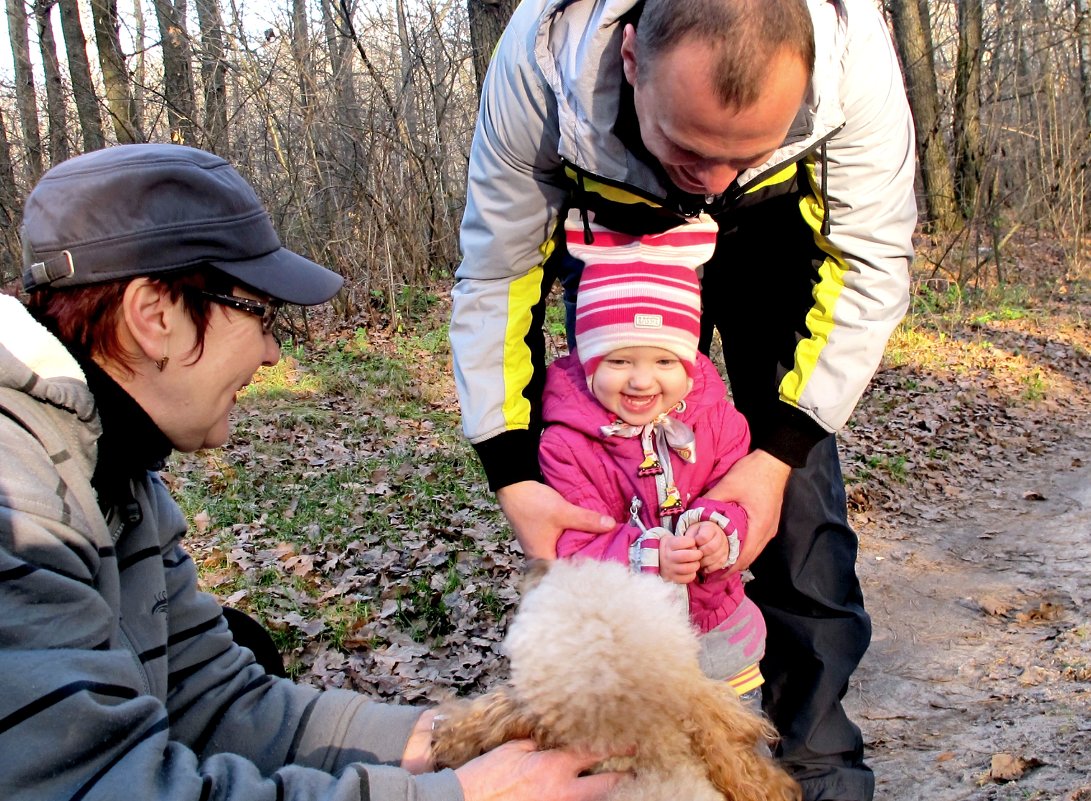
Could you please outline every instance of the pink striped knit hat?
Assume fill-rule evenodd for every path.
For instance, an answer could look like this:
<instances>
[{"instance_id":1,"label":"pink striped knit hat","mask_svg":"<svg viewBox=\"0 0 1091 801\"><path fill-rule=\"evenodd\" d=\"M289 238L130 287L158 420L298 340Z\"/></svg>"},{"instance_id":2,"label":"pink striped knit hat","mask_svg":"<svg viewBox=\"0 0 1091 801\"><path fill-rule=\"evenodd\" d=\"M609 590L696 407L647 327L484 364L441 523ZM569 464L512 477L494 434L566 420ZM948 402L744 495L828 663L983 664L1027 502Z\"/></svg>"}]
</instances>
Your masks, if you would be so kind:
<instances>
[{"instance_id":1,"label":"pink striped knit hat","mask_svg":"<svg viewBox=\"0 0 1091 801\"><path fill-rule=\"evenodd\" d=\"M569 254L585 263L578 290L575 329L577 354L589 378L605 355L617 349L636 346L660 347L677 355L691 375L694 371L700 330L701 296L696 270L713 256L718 226L712 218L703 214L661 234L638 236L618 233L595 224L592 212L586 226L577 209L573 209L565 223L566 241ZM585 237L589 228L594 242L587 244Z\"/></svg>"}]
</instances>

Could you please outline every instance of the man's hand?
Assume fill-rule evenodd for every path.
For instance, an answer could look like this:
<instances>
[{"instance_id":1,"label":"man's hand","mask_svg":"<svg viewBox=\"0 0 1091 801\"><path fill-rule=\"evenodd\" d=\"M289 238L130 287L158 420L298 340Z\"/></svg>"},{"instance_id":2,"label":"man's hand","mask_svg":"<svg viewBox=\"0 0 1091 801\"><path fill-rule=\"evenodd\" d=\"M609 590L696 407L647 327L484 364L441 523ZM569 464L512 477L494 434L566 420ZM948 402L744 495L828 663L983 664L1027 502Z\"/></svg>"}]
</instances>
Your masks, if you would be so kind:
<instances>
[{"instance_id":1,"label":"man's hand","mask_svg":"<svg viewBox=\"0 0 1091 801\"><path fill-rule=\"evenodd\" d=\"M731 569L734 573L747 569L777 532L785 488L791 469L788 465L763 450L755 450L735 463L726 474L707 495L717 500L739 503L748 515L748 533L737 562Z\"/></svg>"},{"instance_id":2,"label":"man's hand","mask_svg":"<svg viewBox=\"0 0 1091 801\"><path fill-rule=\"evenodd\" d=\"M586 776L579 775L610 755L580 753L569 750L538 750L531 740L519 740L506 743L458 768L456 774L462 785L465 801L537 801L544 798L553 801L595 801L605 796L624 775L619 773L604 773Z\"/></svg>"},{"instance_id":3,"label":"man's hand","mask_svg":"<svg viewBox=\"0 0 1091 801\"><path fill-rule=\"evenodd\" d=\"M618 525L612 518L570 503L551 487L536 481L523 481L500 488L497 492L497 499L515 534L527 558L556 559L556 542L565 530L570 529L592 533L608 533Z\"/></svg>"}]
</instances>

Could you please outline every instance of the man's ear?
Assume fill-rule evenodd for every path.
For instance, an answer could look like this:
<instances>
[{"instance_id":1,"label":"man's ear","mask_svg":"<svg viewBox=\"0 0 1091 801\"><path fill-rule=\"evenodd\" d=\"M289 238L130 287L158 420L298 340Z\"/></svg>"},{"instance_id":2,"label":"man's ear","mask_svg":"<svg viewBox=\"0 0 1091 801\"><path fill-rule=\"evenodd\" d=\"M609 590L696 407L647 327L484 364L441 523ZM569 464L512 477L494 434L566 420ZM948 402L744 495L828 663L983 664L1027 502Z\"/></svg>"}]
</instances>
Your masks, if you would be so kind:
<instances>
[{"instance_id":1,"label":"man's ear","mask_svg":"<svg viewBox=\"0 0 1091 801\"><path fill-rule=\"evenodd\" d=\"M623 30L623 35L621 47L621 53L623 64L623 69L626 80L631 86L635 87L637 83L637 47L635 27L631 24L626 24Z\"/></svg>"},{"instance_id":2,"label":"man's ear","mask_svg":"<svg viewBox=\"0 0 1091 801\"><path fill-rule=\"evenodd\" d=\"M135 355L143 355L154 362L169 356L169 341L177 320L177 301L172 300L166 286L143 276L130 281L124 292L121 306L122 318L131 341L138 351Z\"/></svg>"}]
</instances>

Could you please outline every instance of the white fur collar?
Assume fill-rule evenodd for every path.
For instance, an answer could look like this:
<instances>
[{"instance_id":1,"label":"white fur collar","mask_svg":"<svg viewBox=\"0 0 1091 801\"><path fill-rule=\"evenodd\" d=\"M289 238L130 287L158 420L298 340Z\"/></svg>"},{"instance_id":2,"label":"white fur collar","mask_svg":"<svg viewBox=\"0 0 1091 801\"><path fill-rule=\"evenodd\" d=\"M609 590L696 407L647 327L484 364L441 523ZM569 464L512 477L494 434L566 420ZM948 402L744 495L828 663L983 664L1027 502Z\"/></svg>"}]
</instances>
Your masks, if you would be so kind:
<instances>
[{"instance_id":1,"label":"white fur collar","mask_svg":"<svg viewBox=\"0 0 1091 801\"><path fill-rule=\"evenodd\" d=\"M16 359L43 379L70 378L86 383L82 369L64 346L47 329L34 319L19 300L13 296L0 294L0 347L4 348Z\"/></svg>"}]
</instances>

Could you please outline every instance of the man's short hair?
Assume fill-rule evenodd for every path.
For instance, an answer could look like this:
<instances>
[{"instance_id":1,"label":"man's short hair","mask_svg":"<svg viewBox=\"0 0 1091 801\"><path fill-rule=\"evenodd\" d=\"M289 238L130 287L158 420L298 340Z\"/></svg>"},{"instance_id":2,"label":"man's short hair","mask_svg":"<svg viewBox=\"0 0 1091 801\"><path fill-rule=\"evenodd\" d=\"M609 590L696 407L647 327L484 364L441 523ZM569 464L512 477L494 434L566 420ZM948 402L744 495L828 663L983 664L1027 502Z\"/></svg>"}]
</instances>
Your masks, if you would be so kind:
<instances>
[{"instance_id":1,"label":"man's short hair","mask_svg":"<svg viewBox=\"0 0 1091 801\"><path fill-rule=\"evenodd\" d=\"M757 101L772 58L782 50L800 57L809 74L813 72L815 53L813 23L804 0L647 0L637 26L637 67L640 74L653 65L657 57L677 46L693 40L710 44L718 52L718 60L710 66L714 89L726 107L744 109Z\"/></svg>"}]
</instances>

